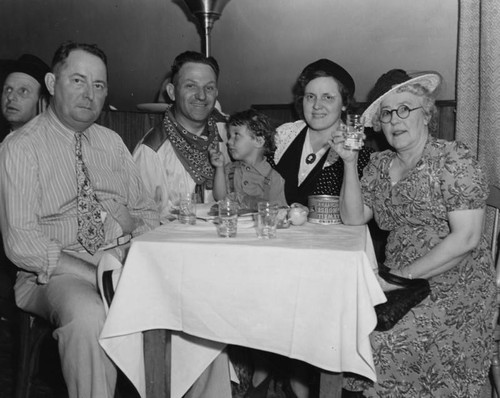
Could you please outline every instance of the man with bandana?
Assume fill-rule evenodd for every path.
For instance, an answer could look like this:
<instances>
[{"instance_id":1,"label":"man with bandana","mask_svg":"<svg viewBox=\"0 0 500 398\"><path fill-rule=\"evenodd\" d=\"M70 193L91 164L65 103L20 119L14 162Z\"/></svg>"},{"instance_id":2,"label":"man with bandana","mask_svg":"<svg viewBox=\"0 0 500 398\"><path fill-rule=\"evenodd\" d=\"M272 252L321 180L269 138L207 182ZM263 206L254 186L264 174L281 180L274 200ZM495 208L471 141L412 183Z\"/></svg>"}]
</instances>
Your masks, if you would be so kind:
<instances>
[{"instance_id":1,"label":"man with bandana","mask_svg":"<svg viewBox=\"0 0 500 398\"><path fill-rule=\"evenodd\" d=\"M219 69L217 62L213 57L206 57L199 52L186 51L176 57L171 69L170 81L166 86L167 94L173 103L168 105L161 123L148 131L135 149L133 156L145 185L158 207L162 223L173 219L171 211L178 206L180 197L187 193L196 193L198 202L208 203L214 200L212 194L214 171L209 159L209 150L217 148L228 158L226 146L219 132L225 132L225 117L215 108L218 93L217 84ZM184 398L231 398L231 389L227 351L224 350L208 367L186 394Z\"/></svg>"},{"instance_id":2,"label":"man with bandana","mask_svg":"<svg viewBox=\"0 0 500 398\"><path fill-rule=\"evenodd\" d=\"M157 204L163 222L171 218L171 211L177 207L181 196L187 193L196 193L198 202L208 203L213 200L212 190L214 171L209 159L208 150L218 148L228 160L227 149L220 134L225 134L225 117L215 108L218 92L217 86L219 67L215 59L194 51L186 51L176 57L171 69L170 81L166 86L166 91L173 104L168 104L162 123L148 131L134 151L134 159L139 167L144 183Z\"/></svg>"}]
</instances>

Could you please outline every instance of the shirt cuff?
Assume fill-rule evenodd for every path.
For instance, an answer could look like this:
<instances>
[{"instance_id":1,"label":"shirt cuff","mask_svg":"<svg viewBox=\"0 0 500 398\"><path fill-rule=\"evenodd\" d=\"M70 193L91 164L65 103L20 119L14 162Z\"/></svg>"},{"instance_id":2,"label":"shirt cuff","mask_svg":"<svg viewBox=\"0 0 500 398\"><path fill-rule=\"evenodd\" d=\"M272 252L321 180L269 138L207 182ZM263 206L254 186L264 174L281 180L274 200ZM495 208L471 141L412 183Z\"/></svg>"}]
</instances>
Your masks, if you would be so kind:
<instances>
[{"instance_id":1,"label":"shirt cuff","mask_svg":"<svg viewBox=\"0 0 500 398\"><path fill-rule=\"evenodd\" d=\"M62 246L60 242L56 240L51 240L47 248L47 258L48 260L46 269L38 274L37 279L38 284L47 284L52 274L56 268L58 264L59 259L62 248Z\"/></svg>"}]
</instances>

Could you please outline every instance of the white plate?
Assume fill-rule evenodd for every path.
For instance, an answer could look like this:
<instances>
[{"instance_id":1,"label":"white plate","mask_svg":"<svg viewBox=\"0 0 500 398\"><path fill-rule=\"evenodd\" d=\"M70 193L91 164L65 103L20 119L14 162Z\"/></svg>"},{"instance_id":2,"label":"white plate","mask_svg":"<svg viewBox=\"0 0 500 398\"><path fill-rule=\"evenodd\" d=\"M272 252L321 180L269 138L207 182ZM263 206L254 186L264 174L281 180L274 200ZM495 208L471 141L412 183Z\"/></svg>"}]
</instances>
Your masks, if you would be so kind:
<instances>
[{"instance_id":1,"label":"white plate","mask_svg":"<svg viewBox=\"0 0 500 398\"><path fill-rule=\"evenodd\" d=\"M251 228L255 226L255 220L254 215L255 214L252 213L248 214L241 216L238 217L238 228Z\"/></svg>"}]
</instances>

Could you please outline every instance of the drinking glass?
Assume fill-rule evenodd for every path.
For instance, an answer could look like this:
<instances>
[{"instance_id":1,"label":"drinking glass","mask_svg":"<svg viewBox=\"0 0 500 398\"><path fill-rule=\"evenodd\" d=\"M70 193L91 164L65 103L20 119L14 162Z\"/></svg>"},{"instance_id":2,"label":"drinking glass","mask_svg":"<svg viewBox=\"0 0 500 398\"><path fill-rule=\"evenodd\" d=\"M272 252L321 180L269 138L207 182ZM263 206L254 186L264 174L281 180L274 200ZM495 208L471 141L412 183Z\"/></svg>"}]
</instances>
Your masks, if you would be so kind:
<instances>
[{"instance_id":1,"label":"drinking glass","mask_svg":"<svg viewBox=\"0 0 500 398\"><path fill-rule=\"evenodd\" d=\"M276 238L276 232L278 221L278 217L279 207L277 203L267 202L258 202L257 227L257 236L261 239L269 239Z\"/></svg>"},{"instance_id":2,"label":"drinking glass","mask_svg":"<svg viewBox=\"0 0 500 398\"><path fill-rule=\"evenodd\" d=\"M179 222L183 224L187 224L194 225L196 222L196 195L193 193L187 193L182 195L179 201Z\"/></svg>"},{"instance_id":3,"label":"drinking glass","mask_svg":"<svg viewBox=\"0 0 500 398\"><path fill-rule=\"evenodd\" d=\"M345 141L344 142L344 149L355 151L359 151L363 147L364 127L363 119L361 115L355 114L348 114L345 127L344 134Z\"/></svg>"},{"instance_id":4,"label":"drinking glass","mask_svg":"<svg viewBox=\"0 0 500 398\"><path fill-rule=\"evenodd\" d=\"M237 232L238 214L238 203L228 198L224 199L219 201L218 204L218 212L219 218L217 227L218 237L236 237Z\"/></svg>"}]
</instances>

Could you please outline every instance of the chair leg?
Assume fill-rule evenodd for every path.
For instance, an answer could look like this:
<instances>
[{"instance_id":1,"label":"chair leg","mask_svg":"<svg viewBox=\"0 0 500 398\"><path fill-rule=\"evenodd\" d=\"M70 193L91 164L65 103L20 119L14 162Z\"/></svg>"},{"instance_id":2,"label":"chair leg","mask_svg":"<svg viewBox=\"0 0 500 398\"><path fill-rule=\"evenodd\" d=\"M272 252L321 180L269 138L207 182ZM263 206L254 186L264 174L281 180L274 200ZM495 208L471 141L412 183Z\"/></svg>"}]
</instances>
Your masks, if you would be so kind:
<instances>
[{"instance_id":1,"label":"chair leg","mask_svg":"<svg viewBox=\"0 0 500 398\"><path fill-rule=\"evenodd\" d=\"M44 339L51 331L50 326L43 321L23 311L19 311L19 334L20 338L19 345L19 358L16 385L16 398L29 398L31 394L31 388L33 383L33 379L38 371L38 367L41 345Z\"/></svg>"},{"instance_id":2,"label":"chair leg","mask_svg":"<svg viewBox=\"0 0 500 398\"><path fill-rule=\"evenodd\" d=\"M27 313L19 311L18 323L19 333L19 344L18 365L16 385L16 398L24 398L29 396L29 390L27 381L29 377L30 348L30 335L29 331L31 326L31 317Z\"/></svg>"},{"instance_id":3,"label":"chair leg","mask_svg":"<svg viewBox=\"0 0 500 398\"><path fill-rule=\"evenodd\" d=\"M491 369L491 373L493 381L493 396L498 397L500 396L500 362L498 341L495 341L494 344L493 356L492 360Z\"/></svg>"}]
</instances>

